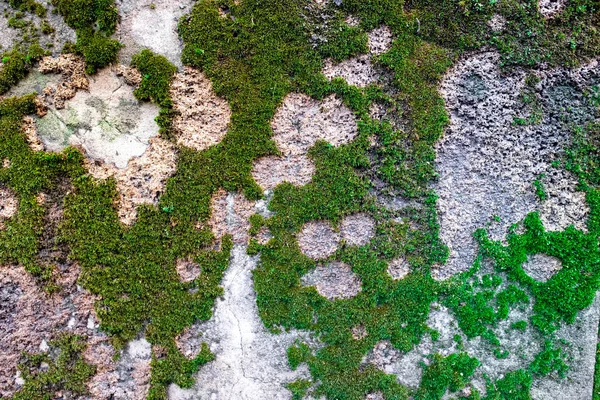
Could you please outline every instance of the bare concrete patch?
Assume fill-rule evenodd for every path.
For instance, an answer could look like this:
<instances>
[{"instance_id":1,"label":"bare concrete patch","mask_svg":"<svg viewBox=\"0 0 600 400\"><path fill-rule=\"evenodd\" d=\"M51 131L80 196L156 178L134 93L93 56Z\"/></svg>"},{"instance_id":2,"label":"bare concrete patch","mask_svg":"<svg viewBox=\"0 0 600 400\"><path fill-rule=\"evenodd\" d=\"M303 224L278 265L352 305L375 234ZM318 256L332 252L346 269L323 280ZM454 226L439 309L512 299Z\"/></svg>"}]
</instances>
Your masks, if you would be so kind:
<instances>
[{"instance_id":1,"label":"bare concrete patch","mask_svg":"<svg viewBox=\"0 0 600 400\"><path fill-rule=\"evenodd\" d=\"M0 267L0 360L0 396L10 397L19 387L20 380L17 375L17 366L21 358L22 352L38 353L48 348L48 344L58 332L69 332L90 337L100 335L95 324L89 324L89 320L96 321L96 316L93 308L95 297L75 284L79 273L79 268L74 264L56 279L61 290L53 295L47 295L36 283L34 278L20 266L9 265Z\"/></svg>"},{"instance_id":2,"label":"bare concrete patch","mask_svg":"<svg viewBox=\"0 0 600 400\"><path fill-rule=\"evenodd\" d=\"M389 341L379 341L374 347L366 356L364 362L372 364L376 367L382 371L386 373L391 373L394 371L391 367L401 355L401 352L394 347Z\"/></svg>"},{"instance_id":3,"label":"bare concrete patch","mask_svg":"<svg viewBox=\"0 0 600 400\"><path fill-rule=\"evenodd\" d=\"M314 172L314 166L306 155L309 149L319 140L324 140L336 146L348 143L356 137L358 130L355 117L350 109L345 106L340 99L333 95L326 98L322 101L317 101L304 94L292 93L286 97L272 120L273 138L282 154L278 156L263 157L255 162L252 172L253 177L263 189L271 189L284 181L297 185L303 185L309 183Z\"/></svg>"},{"instance_id":4,"label":"bare concrete patch","mask_svg":"<svg viewBox=\"0 0 600 400\"><path fill-rule=\"evenodd\" d=\"M175 145L157 137L149 140L149 146L142 156L131 160L124 169L117 168L112 165L99 162L86 161L89 173L97 179L106 179L112 176L116 181L116 188L119 193L118 206L118 212L121 222L130 225L135 221L137 214L136 209L138 205L145 204L156 205L160 196L164 191L167 181L176 171L178 150Z\"/></svg>"},{"instance_id":5,"label":"bare concrete patch","mask_svg":"<svg viewBox=\"0 0 600 400\"><path fill-rule=\"evenodd\" d=\"M494 32L498 33L504 31L506 25L506 21L505 17L499 14L494 14L490 20L488 21L488 25L492 30Z\"/></svg>"},{"instance_id":6,"label":"bare concrete patch","mask_svg":"<svg viewBox=\"0 0 600 400\"><path fill-rule=\"evenodd\" d=\"M388 267L387 271L392 278L396 280L402 279L408 275L411 271L410 266L406 259L402 258L397 258L392 260L388 263Z\"/></svg>"},{"instance_id":7,"label":"bare concrete patch","mask_svg":"<svg viewBox=\"0 0 600 400\"><path fill-rule=\"evenodd\" d=\"M38 133L48 151L59 151L70 145L79 145L84 149L88 158L114 165L118 168L125 168L130 159L141 156L148 147L150 138L158 135L158 127L154 119L158 112L158 107L150 103L140 103L133 95L133 89L122 81L111 68L106 68L89 78L89 91L78 91L72 99L67 101L64 110L50 109L47 116L37 121Z\"/></svg>"},{"instance_id":8,"label":"bare concrete patch","mask_svg":"<svg viewBox=\"0 0 600 400\"><path fill-rule=\"evenodd\" d=\"M44 146L39 137L37 133L37 128L35 122L33 118L29 116L24 116L23 121L22 130L25 134L26 139L29 146L33 151L40 151L44 150Z\"/></svg>"},{"instance_id":9,"label":"bare concrete patch","mask_svg":"<svg viewBox=\"0 0 600 400\"><path fill-rule=\"evenodd\" d=\"M368 46L371 54L376 55L380 55L388 51L391 47L393 40L393 35L389 27L385 25L383 25L369 32L368 37Z\"/></svg>"},{"instance_id":10,"label":"bare concrete patch","mask_svg":"<svg viewBox=\"0 0 600 400\"><path fill-rule=\"evenodd\" d=\"M477 228L487 228L493 240L500 240L505 237L508 227L521 220L531 211L539 211L548 230L561 230L572 224L577 228L585 230L585 221L589 210L582 193L576 192L576 180L567 173L552 167L552 162L559 159L569 142L570 126L564 121L569 120L580 126L597 118L597 110L583 97L582 90L600 80L600 72L596 63L571 71L559 69L540 72L541 80L536 89L543 113L540 123L520 125L514 123L514 119L526 111L519 96L525 84L525 74L521 72L505 75L501 74L498 66L499 56L495 53L484 53L472 56L459 62L443 81L441 88L451 119L451 123L444 136L437 144L437 168L440 178L434 187L439 195L438 214L441 227L440 236L450 249L449 261L435 276L441 280L471 267L476 253L476 245L472 235ZM533 182L544 175L549 197L542 203L535 193ZM571 107L563 109L567 102Z\"/></svg>"},{"instance_id":11,"label":"bare concrete patch","mask_svg":"<svg viewBox=\"0 0 600 400\"><path fill-rule=\"evenodd\" d=\"M284 155L297 155L306 154L311 147L319 140L324 140L335 146L348 143L355 138L358 132L356 118L350 109L344 105L341 99L334 95L329 96L321 101L315 100L304 94L292 93L286 97L276 113L271 124L273 131L273 139Z\"/></svg>"},{"instance_id":12,"label":"bare concrete patch","mask_svg":"<svg viewBox=\"0 0 600 400\"><path fill-rule=\"evenodd\" d=\"M562 268L562 264L559 259L543 254L535 254L529 256L527 261L522 266L526 273L537 281L544 282L548 280Z\"/></svg>"},{"instance_id":13,"label":"bare concrete patch","mask_svg":"<svg viewBox=\"0 0 600 400\"><path fill-rule=\"evenodd\" d=\"M61 75L61 82L57 85L50 84L44 88L43 93L46 103L54 104L57 110L65 107L65 101L73 98L78 90L87 90L89 87L89 82L85 72L85 62L82 57L71 54L62 54L56 58L50 57L45 57L41 60L38 68L41 73L46 74L52 73Z\"/></svg>"},{"instance_id":14,"label":"bare concrete patch","mask_svg":"<svg viewBox=\"0 0 600 400\"><path fill-rule=\"evenodd\" d=\"M15 193L11 190L7 188L0 187L0 229L4 228L4 220L8 219L15 215L18 209L18 199Z\"/></svg>"},{"instance_id":15,"label":"bare concrete patch","mask_svg":"<svg viewBox=\"0 0 600 400\"><path fill-rule=\"evenodd\" d=\"M169 400L224 399L265 400L263 399L286 400L291 399L291 393L283 385L296 379L309 377L308 371L302 367L295 371L291 371L286 354L287 348L297 340L307 341L311 344L315 342L306 332L292 331L275 335L267 331L259 317L252 280L252 271L256 266L259 258L247 256L245 246L234 246L230 265L223 278L224 296L217 299L212 318L208 321L197 323L178 339L179 348L189 357L198 351L202 342L206 342L216 356L215 360L200 368L195 377L197 383L192 389L184 389L172 384L167 391Z\"/></svg>"},{"instance_id":16,"label":"bare concrete patch","mask_svg":"<svg viewBox=\"0 0 600 400\"><path fill-rule=\"evenodd\" d=\"M362 291L360 278L354 273L349 265L336 261L323 265L319 265L312 271L302 276L302 283L306 286L314 286L319 294L330 300L352 298Z\"/></svg>"},{"instance_id":17,"label":"bare concrete patch","mask_svg":"<svg viewBox=\"0 0 600 400\"><path fill-rule=\"evenodd\" d=\"M346 241L346 243L352 246L362 246L368 244L375 234L375 222L371 216L360 213L347 216L340 222L340 230L342 238Z\"/></svg>"},{"instance_id":18,"label":"bare concrete patch","mask_svg":"<svg viewBox=\"0 0 600 400\"><path fill-rule=\"evenodd\" d=\"M120 54L121 63L129 64L132 56L147 47L154 52L163 55L172 63L180 68L182 67L181 58L181 53L183 49L183 44L178 35L177 28L179 19L190 12L195 1L189 0L182 1L156 0L116 0L121 20L115 35L118 40L125 45Z\"/></svg>"},{"instance_id":19,"label":"bare concrete patch","mask_svg":"<svg viewBox=\"0 0 600 400\"><path fill-rule=\"evenodd\" d=\"M199 265L191 260L187 259L179 259L176 263L176 269L179 276L182 282L190 282L196 279L201 273L201 269Z\"/></svg>"},{"instance_id":20,"label":"bare concrete patch","mask_svg":"<svg viewBox=\"0 0 600 400\"><path fill-rule=\"evenodd\" d=\"M348 15L345 21L346 24L351 27L355 27L359 26L360 22L360 18L357 17L353 15Z\"/></svg>"},{"instance_id":21,"label":"bare concrete patch","mask_svg":"<svg viewBox=\"0 0 600 400\"><path fill-rule=\"evenodd\" d=\"M541 14L546 18L550 18L554 16L563 10L568 0L539 0L538 4L538 8Z\"/></svg>"},{"instance_id":22,"label":"bare concrete patch","mask_svg":"<svg viewBox=\"0 0 600 400\"><path fill-rule=\"evenodd\" d=\"M366 396L365 399L366 400L385 400L385 398L382 392L374 392L376 393L371 393Z\"/></svg>"},{"instance_id":23,"label":"bare concrete patch","mask_svg":"<svg viewBox=\"0 0 600 400\"><path fill-rule=\"evenodd\" d=\"M361 324L356 326L351 329L352 336L354 340L359 340L363 339L368 336L368 333L365 326Z\"/></svg>"},{"instance_id":24,"label":"bare concrete patch","mask_svg":"<svg viewBox=\"0 0 600 400\"><path fill-rule=\"evenodd\" d=\"M227 234L232 235L235 244L247 244L249 239L248 233L250 226L249 217L255 213L255 202L247 200L242 193L228 193L220 188L213 196L211 200L211 217L209 221L209 225L214 235L218 239Z\"/></svg>"},{"instance_id":25,"label":"bare concrete patch","mask_svg":"<svg viewBox=\"0 0 600 400\"><path fill-rule=\"evenodd\" d=\"M378 83L382 74L371 61L370 55L365 54L356 56L336 64L333 60L328 59L324 63L322 72L330 80L337 77L345 79L348 84L359 87L365 87L371 84Z\"/></svg>"},{"instance_id":26,"label":"bare concrete patch","mask_svg":"<svg viewBox=\"0 0 600 400\"><path fill-rule=\"evenodd\" d=\"M337 250L340 240L340 236L331 226L327 221L313 221L304 225L298 236L299 247L303 254L313 259L323 259L333 254Z\"/></svg>"},{"instance_id":27,"label":"bare concrete patch","mask_svg":"<svg viewBox=\"0 0 600 400\"><path fill-rule=\"evenodd\" d=\"M190 67L185 67L184 71L177 74L171 86L171 96L173 100L174 108L177 113L173 121L173 125L179 144L201 151L220 142L226 135L231 116L231 111L226 100L219 97L214 93L210 80L202 73Z\"/></svg>"}]
</instances>

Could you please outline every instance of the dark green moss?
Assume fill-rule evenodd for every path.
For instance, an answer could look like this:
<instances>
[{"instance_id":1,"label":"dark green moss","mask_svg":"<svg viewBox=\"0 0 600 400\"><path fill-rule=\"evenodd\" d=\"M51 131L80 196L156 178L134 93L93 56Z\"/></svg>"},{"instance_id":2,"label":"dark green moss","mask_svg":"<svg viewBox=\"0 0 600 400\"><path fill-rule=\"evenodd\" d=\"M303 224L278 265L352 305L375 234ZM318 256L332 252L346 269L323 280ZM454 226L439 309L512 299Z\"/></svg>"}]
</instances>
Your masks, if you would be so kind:
<instances>
[{"instance_id":1,"label":"dark green moss","mask_svg":"<svg viewBox=\"0 0 600 400\"><path fill-rule=\"evenodd\" d=\"M160 114L156 120L161 130L161 134L165 137L169 137L172 123L173 107L170 95L169 88L177 68L173 65L163 56L154 54L149 50L145 49L132 57L131 65L137 68L142 76L142 80L139 86L134 92L136 98L146 101L152 101L161 107Z\"/></svg>"},{"instance_id":2,"label":"dark green moss","mask_svg":"<svg viewBox=\"0 0 600 400\"><path fill-rule=\"evenodd\" d=\"M49 343L50 349L49 353L29 354L24 354L23 359L19 364L18 368L25 382L21 389L13 395L12 400L44 400L57 398L59 391L61 396L76 395L85 395L87 391L86 383L95 373L96 367L85 362L83 355L87 345L81 337L67 334L63 334ZM47 364L47 368L40 367L43 363Z\"/></svg>"},{"instance_id":3,"label":"dark green moss","mask_svg":"<svg viewBox=\"0 0 600 400\"><path fill-rule=\"evenodd\" d=\"M118 12L113 0L52 0L52 3L64 18L67 25L76 30L77 36L77 42L72 50L84 57L86 61L86 72L91 74L115 61L119 50L122 45L109 37L115 32L119 17Z\"/></svg>"}]
</instances>

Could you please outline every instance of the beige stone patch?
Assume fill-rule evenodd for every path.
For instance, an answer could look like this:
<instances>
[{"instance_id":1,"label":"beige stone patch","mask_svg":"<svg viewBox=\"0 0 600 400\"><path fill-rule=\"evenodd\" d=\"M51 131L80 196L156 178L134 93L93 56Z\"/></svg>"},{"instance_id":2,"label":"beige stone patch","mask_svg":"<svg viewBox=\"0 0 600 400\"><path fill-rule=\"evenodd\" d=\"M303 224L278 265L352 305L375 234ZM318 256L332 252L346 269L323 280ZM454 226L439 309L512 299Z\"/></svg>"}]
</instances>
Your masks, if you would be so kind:
<instances>
[{"instance_id":1,"label":"beige stone patch","mask_svg":"<svg viewBox=\"0 0 600 400\"><path fill-rule=\"evenodd\" d=\"M198 264L189 259L179 259L176 263L176 270L182 282L190 282L194 280L199 276L201 272L201 268Z\"/></svg>"},{"instance_id":2,"label":"beige stone patch","mask_svg":"<svg viewBox=\"0 0 600 400\"><path fill-rule=\"evenodd\" d=\"M313 222L306 223L298 235L298 241L301 252L312 259L322 259L334 254L339 245L340 240L340 236L331 226L327 221L311 221Z\"/></svg>"},{"instance_id":3,"label":"beige stone patch","mask_svg":"<svg viewBox=\"0 0 600 400\"><path fill-rule=\"evenodd\" d=\"M352 336L354 340L359 340L363 339L368 336L368 333L364 325L361 324L356 326L351 329Z\"/></svg>"},{"instance_id":4,"label":"beige stone patch","mask_svg":"<svg viewBox=\"0 0 600 400\"><path fill-rule=\"evenodd\" d=\"M211 217L209 221L209 225L213 233L218 240L223 236L227 234L232 235L235 244L247 244L249 239L249 233L250 226L249 217L255 213L255 202L247 200L242 193L228 193L222 189L215 193L211 199Z\"/></svg>"},{"instance_id":5,"label":"beige stone patch","mask_svg":"<svg viewBox=\"0 0 600 400\"><path fill-rule=\"evenodd\" d=\"M311 147L319 140L324 140L336 146L350 142L356 137L358 130L355 117L351 110L344 105L340 99L333 95L329 96L321 101L315 100L304 94L292 93L286 97L272 120L273 138L281 152L281 156L270 156L261 158L254 163L252 175L262 189L271 189L283 182L287 182L297 185L303 185L309 183L314 172L314 166L306 155Z\"/></svg>"},{"instance_id":6,"label":"beige stone patch","mask_svg":"<svg viewBox=\"0 0 600 400\"><path fill-rule=\"evenodd\" d=\"M226 135L231 116L231 111L226 100L219 97L214 93L210 80L202 73L187 66L181 73L176 74L170 90L176 115L173 121L173 126L179 144L201 151L220 142Z\"/></svg>"},{"instance_id":7,"label":"beige stone patch","mask_svg":"<svg viewBox=\"0 0 600 400\"><path fill-rule=\"evenodd\" d=\"M114 68L116 76L121 76L125 81L128 85L136 87L141 83L142 79L141 73L134 67L128 67L121 64L116 65Z\"/></svg>"},{"instance_id":8,"label":"beige stone patch","mask_svg":"<svg viewBox=\"0 0 600 400\"><path fill-rule=\"evenodd\" d=\"M360 23L360 18L357 17L353 15L350 15L346 17L345 22L348 26L353 27L358 27Z\"/></svg>"},{"instance_id":9,"label":"beige stone patch","mask_svg":"<svg viewBox=\"0 0 600 400\"><path fill-rule=\"evenodd\" d=\"M365 398L365 400L385 400L385 398L382 392L376 392L374 393L369 393Z\"/></svg>"},{"instance_id":10,"label":"beige stone patch","mask_svg":"<svg viewBox=\"0 0 600 400\"><path fill-rule=\"evenodd\" d=\"M333 60L329 59L324 62L322 73L330 80L337 77L345 79L348 84L359 87L364 87L378 82L381 74L377 71L368 54L364 54L362 55L356 56L336 64Z\"/></svg>"},{"instance_id":11,"label":"beige stone patch","mask_svg":"<svg viewBox=\"0 0 600 400\"><path fill-rule=\"evenodd\" d=\"M346 242L348 244L352 246L362 246L368 244L375 234L375 221L370 216L360 213L345 217L340 224L340 230L342 237Z\"/></svg>"},{"instance_id":12,"label":"beige stone patch","mask_svg":"<svg viewBox=\"0 0 600 400\"><path fill-rule=\"evenodd\" d=\"M497 33L501 32L505 29L506 23L507 22L505 18L505 17L499 14L494 14L490 20L488 21L488 25L492 30L492 31Z\"/></svg>"},{"instance_id":13,"label":"beige stone patch","mask_svg":"<svg viewBox=\"0 0 600 400\"><path fill-rule=\"evenodd\" d=\"M541 282L545 282L562 269L562 264L559 259L543 254L528 255L528 259L522 266L525 272L535 280Z\"/></svg>"},{"instance_id":14,"label":"beige stone patch","mask_svg":"<svg viewBox=\"0 0 600 400\"><path fill-rule=\"evenodd\" d=\"M175 339L177 347L186 358L192 359L200 353L201 349L201 345L203 341L201 338L202 334L199 330L197 322L196 324L186 327Z\"/></svg>"},{"instance_id":15,"label":"beige stone patch","mask_svg":"<svg viewBox=\"0 0 600 400\"><path fill-rule=\"evenodd\" d=\"M25 136L30 148L34 151L44 151L44 146L38 135L36 126L35 122L33 118L29 116L25 116L23 119L22 131L24 132Z\"/></svg>"},{"instance_id":16,"label":"beige stone patch","mask_svg":"<svg viewBox=\"0 0 600 400\"><path fill-rule=\"evenodd\" d=\"M18 209L18 199L16 195L12 190L5 188L0 187L0 229L4 228L4 220L8 219L15 215Z\"/></svg>"},{"instance_id":17,"label":"beige stone patch","mask_svg":"<svg viewBox=\"0 0 600 400\"><path fill-rule=\"evenodd\" d=\"M61 75L62 81L57 86L51 85L47 86L43 91L43 93L47 102L53 102L56 109L61 109L65 107L65 101L74 97L78 90L87 90L89 87L89 82L85 74L85 61L82 57L71 54L62 54L57 57L44 57L40 62L39 71L44 74L53 73Z\"/></svg>"},{"instance_id":18,"label":"beige stone patch","mask_svg":"<svg viewBox=\"0 0 600 400\"><path fill-rule=\"evenodd\" d=\"M360 278L354 273L349 265L341 262L334 261L325 265L319 265L312 271L304 275L301 279L304 286L314 286L319 294L330 300L341 299L346 299L354 297L362 291L361 282Z\"/></svg>"},{"instance_id":19,"label":"beige stone patch","mask_svg":"<svg viewBox=\"0 0 600 400\"><path fill-rule=\"evenodd\" d=\"M330 95L321 101L316 100L304 94L292 93L285 98L283 103L277 111L272 121L273 139L284 156L306 154L311 147L319 140L324 140L336 146L348 143L354 139L358 132L356 118L350 109L344 105L341 99L334 95Z\"/></svg>"},{"instance_id":20,"label":"beige stone patch","mask_svg":"<svg viewBox=\"0 0 600 400\"><path fill-rule=\"evenodd\" d=\"M8 168L11 166L11 162L10 159L6 158L2 160L2 167L4 168Z\"/></svg>"},{"instance_id":21,"label":"beige stone patch","mask_svg":"<svg viewBox=\"0 0 600 400\"><path fill-rule=\"evenodd\" d=\"M409 263L403 258L397 258L392 260L388 263L388 267L387 271L392 278L396 280L402 279L408 275L411 271Z\"/></svg>"},{"instance_id":22,"label":"beige stone patch","mask_svg":"<svg viewBox=\"0 0 600 400\"><path fill-rule=\"evenodd\" d=\"M388 51L391 47L393 40L393 35L389 27L385 25L383 25L369 32L368 37L368 46L371 54L376 55L380 55Z\"/></svg>"},{"instance_id":23,"label":"beige stone patch","mask_svg":"<svg viewBox=\"0 0 600 400\"><path fill-rule=\"evenodd\" d=\"M165 140L156 137L149 140L150 143L146 151L141 157L130 160L125 169L119 169L110 164L95 162L85 159L90 174L98 179L106 179L113 176L116 181L116 188L119 193L118 208L119 219L125 224L131 225L137 217L137 206L144 204L157 205L160 194L165 190L167 180L175 173L177 161L177 150L176 146Z\"/></svg>"},{"instance_id":24,"label":"beige stone patch","mask_svg":"<svg viewBox=\"0 0 600 400\"><path fill-rule=\"evenodd\" d=\"M260 187L265 190L269 190L284 182L287 182L297 186L301 186L307 184L311 181L315 169L313 164L310 159L303 155L298 155L294 156L273 156L263 157L259 159L254 163L252 171L252 176Z\"/></svg>"}]
</instances>

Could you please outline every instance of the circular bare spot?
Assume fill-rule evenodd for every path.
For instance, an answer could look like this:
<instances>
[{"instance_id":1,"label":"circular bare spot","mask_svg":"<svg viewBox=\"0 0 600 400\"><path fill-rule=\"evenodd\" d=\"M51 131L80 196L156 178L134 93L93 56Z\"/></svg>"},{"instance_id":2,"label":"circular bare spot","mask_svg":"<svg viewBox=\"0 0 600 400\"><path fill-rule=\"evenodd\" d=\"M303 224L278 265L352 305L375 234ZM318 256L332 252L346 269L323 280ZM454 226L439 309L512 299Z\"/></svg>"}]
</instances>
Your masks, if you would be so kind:
<instances>
[{"instance_id":1,"label":"circular bare spot","mask_svg":"<svg viewBox=\"0 0 600 400\"><path fill-rule=\"evenodd\" d=\"M522 266L527 274L537 281L544 282L548 280L562 268L562 265L559 259L543 254L535 254L529 256L527 261Z\"/></svg>"},{"instance_id":2,"label":"circular bare spot","mask_svg":"<svg viewBox=\"0 0 600 400\"><path fill-rule=\"evenodd\" d=\"M350 266L344 263L338 262L332 262L326 265L319 265L312 271L302 277L302 283L306 286L314 286L319 294L330 300L352 298L362 291L361 280L352 270Z\"/></svg>"},{"instance_id":3,"label":"circular bare spot","mask_svg":"<svg viewBox=\"0 0 600 400\"><path fill-rule=\"evenodd\" d=\"M340 77L346 80L349 85L353 85L359 87L365 87L379 81L381 74L373 64L369 55L363 54L343 61L336 64L330 59L324 62L322 73L330 80L336 77Z\"/></svg>"},{"instance_id":4,"label":"circular bare spot","mask_svg":"<svg viewBox=\"0 0 600 400\"><path fill-rule=\"evenodd\" d=\"M393 279L398 280L402 279L407 276L410 272L410 266L408 262L403 258L397 258L389 262L388 270L387 270L390 275Z\"/></svg>"},{"instance_id":5,"label":"circular bare spot","mask_svg":"<svg viewBox=\"0 0 600 400\"><path fill-rule=\"evenodd\" d=\"M375 233L375 222L371 217L365 214L356 214L345 217L340 224L340 229L342 237L349 245L356 246L361 246L367 244L373 237Z\"/></svg>"},{"instance_id":6,"label":"circular bare spot","mask_svg":"<svg viewBox=\"0 0 600 400\"><path fill-rule=\"evenodd\" d=\"M176 269L181 281L184 282L190 282L196 279L201 273L201 269L199 265L191 260L187 259L178 259L176 265Z\"/></svg>"},{"instance_id":7,"label":"circular bare spot","mask_svg":"<svg viewBox=\"0 0 600 400\"><path fill-rule=\"evenodd\" d=\"M368 46L371 54L376 55L380 55L388 51L391 47L393 40L393 36L389 26L383 25L369 32L368 37Z\"/></svg>"},{"instance_id":8,"label":"circular bare spot","mask_svg":"<svg viewBox=\"0 0 600 400\"><path fill-rule=\"evenodd\" d=\"M323 259L333 254L337 249L339 244L340 238L339 234L335 231L327 221L314 221L305 224L298 236L299 247L303 254L313 259Z\"/></svg>"},{"instance_id":9,"label":"circular bare spot","mask_svg":"<svg viewBox=\"0 0 600 400\"><path fill-rule=\"evenodd\" d=\"M4 220L11 218L17 211L18 207L18 200L14 192L6 188L0 188L0 228L2 228L3 219Z\"/></svg>"}]
</instances>

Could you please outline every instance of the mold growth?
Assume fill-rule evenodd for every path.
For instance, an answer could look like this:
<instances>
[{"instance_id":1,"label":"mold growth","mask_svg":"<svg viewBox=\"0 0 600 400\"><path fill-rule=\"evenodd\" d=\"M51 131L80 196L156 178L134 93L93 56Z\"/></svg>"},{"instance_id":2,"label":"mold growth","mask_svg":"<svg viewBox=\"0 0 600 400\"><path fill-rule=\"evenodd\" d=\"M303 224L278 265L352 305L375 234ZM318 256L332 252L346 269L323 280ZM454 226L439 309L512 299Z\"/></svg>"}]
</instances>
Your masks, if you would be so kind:
<instances>
[{"instance_id":1,"label":"mold growth","mask_svg":"<svg viewBox=\"0 0 600 400\"><path fill-rule=\"evenodd\" d=\"M499 57L496 53L482 53L465 59L458 63L442 82L442 91L449 109L451 125L437 145L437 169L440 177L434 187L439 195L438 212L441 227L440 236L450 249L449 261L439 272L438 278L446 278L455 273L468 270L475 259L476 247L472 234L477 229L486 227L494 239L503 238L511 225L520 221L531 211L540 210L546 229L561 230L572 224L578 229L586 229L585 223L589 210L584 193L577 191L577 179L571 174L552 165L559 163L570 142L570 124L584 124L596 119L596 109L582 94L582 89L598 81L598 71L595 63L570 72L561 69L538 72L540 81L535 85L521 72L502 76L497 66ZM539 122L523 124L518 116L531 111L523 103L523 93L529 85L534 85L532 89L542 105ZM540 175L547 184L548 199L541 200L535 193L534 182ZM565 101L571 105L567 111L562 106Z\"/></svg>"}]
</instances>

